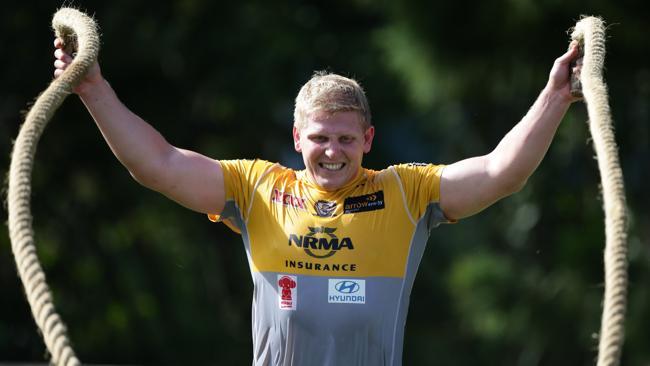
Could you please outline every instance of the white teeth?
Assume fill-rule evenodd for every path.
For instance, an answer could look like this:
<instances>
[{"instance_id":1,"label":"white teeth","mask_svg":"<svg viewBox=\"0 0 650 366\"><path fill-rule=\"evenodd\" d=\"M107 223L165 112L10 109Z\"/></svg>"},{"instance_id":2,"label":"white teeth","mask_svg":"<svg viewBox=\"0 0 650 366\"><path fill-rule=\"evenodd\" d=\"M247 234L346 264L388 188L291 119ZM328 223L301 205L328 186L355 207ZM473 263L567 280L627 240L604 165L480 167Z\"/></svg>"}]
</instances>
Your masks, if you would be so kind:
<instances>
[{"instance_id":1,"label":"white teeth","mask_svg":"<svg viewBox=\"0 0 650 366\"><path fill-rule=\"evenodd\" d=\"M342 168L344 164L342 163L321 163L321 166L328 170L338 170Z\"/></svg>"}]
</instances>

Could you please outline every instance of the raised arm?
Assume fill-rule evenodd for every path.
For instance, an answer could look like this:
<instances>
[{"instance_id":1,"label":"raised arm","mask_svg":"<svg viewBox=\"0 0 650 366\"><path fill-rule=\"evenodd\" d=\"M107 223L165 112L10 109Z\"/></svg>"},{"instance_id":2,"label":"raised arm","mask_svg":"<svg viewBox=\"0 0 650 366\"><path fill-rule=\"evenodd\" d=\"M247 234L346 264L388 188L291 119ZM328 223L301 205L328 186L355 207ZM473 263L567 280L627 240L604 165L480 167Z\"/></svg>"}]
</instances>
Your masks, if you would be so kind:
<instances>
[{"instance_id":1,"label":"raised arm","mask_svg":"<svg viewBox=\"0 0 650 366\"><path fill-rule=\"evenodd\" d=\"M576 45L572 44L569 50L555 61L547 84L524 118L506 134L495 149L488 154L463 160L445 167L441 180L440 206L448 219L459 219L479 212L500 199L520 190L537 167L547 151L561 121L572 102L579 100L570 94L570 62L579 56Z\"/></svg>"},{"instance_id":2,"label":"raised arm","mask_svg":"<svg viewBox=\"0 0 650 366\"><path fill-rule=\"evenodd\" d=\"M188 208L203 213L219 213L223 210L225 192L221 167L217 161L192 151L181 149L169 144L163 136L149 124L128 109L118 98L114 91L102 75L97 62L74 90L80 97L96 123L113 153L139 183L162 194ZM54 76L58 77L71 62L73 58L63 51L61 39L55 39L55 67Z\"/></svg>"}]
</instances>

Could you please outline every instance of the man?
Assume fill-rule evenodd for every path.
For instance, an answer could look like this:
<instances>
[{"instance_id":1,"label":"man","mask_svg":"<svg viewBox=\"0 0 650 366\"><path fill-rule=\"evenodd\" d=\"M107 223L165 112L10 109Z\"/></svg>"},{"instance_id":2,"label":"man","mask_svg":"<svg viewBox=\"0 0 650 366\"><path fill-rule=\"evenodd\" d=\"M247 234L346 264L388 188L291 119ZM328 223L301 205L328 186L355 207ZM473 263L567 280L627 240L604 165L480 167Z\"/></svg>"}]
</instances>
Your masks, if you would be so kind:
<instances>
[{"instance_id":1,"label":"man","mask_svg":"<svg viewBox=\"0 0 650 366\"><path fill-rule=\"evenodd\" d=\"M253 306L253 365L401 365L403 336L411 288L430 230L441 223L453 221L475 214L500 199L520 190L544 156L563 116L575 98L570 95L569 65L578 55L575 44L570 49L555 62L547 84L527 114L489 154L468 159L447 166L424 164L401 164L377 172L362 168L362 156L370 151L375 133L367 100L361 87L353 80L333 74L316 73L301 89L296 99L293 134L295 150L302 154L305 170L296 171L262 160L219 161L171 145L150 125L127 109L119 100L95 64L75 90L93 117L113 152L137 181L188 208L208 215L211 220L223 222L242 235L254 283ZM72 59L62 49L61 39L55 41L55 77L61 74Z\"/></svg>"}]
</instances>

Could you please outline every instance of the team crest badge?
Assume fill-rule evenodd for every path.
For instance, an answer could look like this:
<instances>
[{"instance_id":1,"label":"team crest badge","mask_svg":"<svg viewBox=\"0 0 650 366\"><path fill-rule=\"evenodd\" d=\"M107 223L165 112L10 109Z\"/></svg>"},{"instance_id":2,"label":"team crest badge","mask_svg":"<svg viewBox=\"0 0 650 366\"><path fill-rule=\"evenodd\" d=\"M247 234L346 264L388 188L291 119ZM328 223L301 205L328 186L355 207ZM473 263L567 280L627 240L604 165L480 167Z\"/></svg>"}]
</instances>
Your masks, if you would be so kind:
<instances>
[{"instance_id":1,"label":"team crest badge","mask_svg":"<svg viewBox=\"0 0 650 366\"><path fill-rule=\"evenodd\" d=\"M320 200L315 203L315 209L317 216L322 217L332 217L337 207L337 203L334 201L328 201Z\"/></svg>"}]
</instances>

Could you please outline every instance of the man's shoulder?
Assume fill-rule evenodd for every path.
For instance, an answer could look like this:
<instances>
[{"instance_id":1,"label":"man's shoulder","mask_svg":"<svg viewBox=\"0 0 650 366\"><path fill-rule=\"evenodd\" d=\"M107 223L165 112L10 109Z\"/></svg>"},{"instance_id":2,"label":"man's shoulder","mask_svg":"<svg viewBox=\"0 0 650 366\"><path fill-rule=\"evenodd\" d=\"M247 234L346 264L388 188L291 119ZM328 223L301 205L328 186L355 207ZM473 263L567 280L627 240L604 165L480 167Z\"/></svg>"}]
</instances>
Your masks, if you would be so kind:
<instances>
[{"instance_id":1,"label":"man's shoulder","mask_svg":"<svg viewBox=\"0 0 650 366\"><path fill-rule=\"evenodd\" d=\"M436 183L440 179L444 166L430 163L411 162L409 163L401 163L390 165L384 169L377 171L373 171L374 176L373 179L378 182L397 181L400 186L408 187L412 186L416 188L420 186L424 182L428 182L432 184Z\"/></svg>"},{"instance_id":2,"label":"man's shoulder","mask_svg":"<svg viewBox=\"0 0 650 366\"><path fill-rule=\"evenodd\" d=\"M435 164L431 163L417 162L410 162L406 163L400 163L389 166L388 168L396 171L401 174L405 172L418 173L425 173L433 170L434 171L442 169L444 165Z\"/></svg>"},{"instance_id":3,"label":"man's shoulder","mask_svg":"<svg viewBox=\"0 0 650 366\"><path fill-rule=\"evenodd\" d=\"M252 172L254 171L263 172L290 173L295 171L294 169L286 167L279 163L257 158L246 158L242 159L223 159L219 160L220 165L227 169L236 169L242 172Z\"/></svg>"},{"instance_id":4,"label":"man's shoulder","mask_svg":"<svg viewBox=\"0 0 650 366\"><path fill-rule=\"evenodd\" d=\"M380 177L391 174L389 175L397 174L400 176L406 172L411 172L415 173L423 171L430 169L438 169L444 165L437 165L432 163L414 162L409 162L407 163L398 163L392 164L380 170L376 170L364 168L368 175L373 176Z\"/></svg>"}]
</instances>

